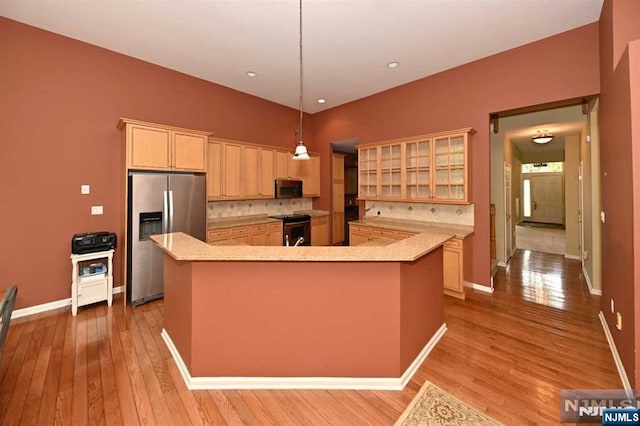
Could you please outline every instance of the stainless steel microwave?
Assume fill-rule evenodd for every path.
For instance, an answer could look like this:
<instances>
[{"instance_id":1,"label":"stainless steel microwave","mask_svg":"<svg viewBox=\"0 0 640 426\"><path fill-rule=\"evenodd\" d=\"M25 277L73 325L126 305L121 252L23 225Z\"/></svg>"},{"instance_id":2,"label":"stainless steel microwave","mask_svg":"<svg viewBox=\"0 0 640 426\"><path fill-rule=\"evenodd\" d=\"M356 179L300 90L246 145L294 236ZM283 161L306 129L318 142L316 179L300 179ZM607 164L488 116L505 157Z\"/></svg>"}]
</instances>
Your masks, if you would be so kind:
<instances>
[{"instance_id":1,"label":"stainless steel microwave","mask_svg":"<svg viewBox=\"0 0 640 426\"><path fill-rule=\"evenodd\" d=\"M287 179L275 179L275 198L279 199L290 198L301 198L303 195L302 182L301 180Z\"/></svg>"}]
</instances>

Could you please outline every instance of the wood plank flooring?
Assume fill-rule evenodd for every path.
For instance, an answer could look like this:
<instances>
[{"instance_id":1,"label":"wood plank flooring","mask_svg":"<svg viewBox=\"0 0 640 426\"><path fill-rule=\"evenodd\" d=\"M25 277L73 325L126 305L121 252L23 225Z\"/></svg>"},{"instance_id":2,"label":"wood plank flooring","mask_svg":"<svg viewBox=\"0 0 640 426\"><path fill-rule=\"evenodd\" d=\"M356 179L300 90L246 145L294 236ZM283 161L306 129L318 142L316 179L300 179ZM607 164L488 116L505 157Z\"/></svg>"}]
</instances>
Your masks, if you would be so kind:
<instances>
[{"instance_id":1,"label":"wood plank flooring","mask_svg":"<svg viewBox=\"0 0 640 426\"><path fill-rule=\"evenodd\" d=\"M445 313L448 330L404 391L281 390L235 391L188 391L160 335L163 322L163 301L157 301L135 308L124 308L118 299L110 308L103 304L81 308L75 318L65 310L13 320L0 362L0 424L48 425L53 424L157 425L298 424L392 425L425 381L429 380L460 399L508 425L555 424L559 422L559 393L563 388L620 388L621 384L598 319L599 297L589 295L577 261L566 260L563 256L518 250L509 269L499 268L494 282L496 289L493 295L468 291L466 301L445 297Z\"/></svg>"}]
</instances>

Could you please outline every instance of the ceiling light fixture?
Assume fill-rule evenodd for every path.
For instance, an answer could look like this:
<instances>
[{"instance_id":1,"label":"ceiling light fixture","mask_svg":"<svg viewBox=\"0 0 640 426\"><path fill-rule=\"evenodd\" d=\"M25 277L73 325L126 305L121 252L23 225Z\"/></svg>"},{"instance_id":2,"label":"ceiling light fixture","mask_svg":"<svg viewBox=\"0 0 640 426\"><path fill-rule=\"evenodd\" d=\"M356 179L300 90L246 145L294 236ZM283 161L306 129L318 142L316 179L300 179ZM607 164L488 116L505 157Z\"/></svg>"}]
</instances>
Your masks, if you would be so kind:
<instances>
[{"instance_id":1,"label":"ceiling light fixture","mask_svg":"<svg viewBox=\"0 0 640 426\"><path fill-rule=\"evenodd\" d=\"M303 132L303 66L302 43L302 0L299 0L299 55L300 77L299 106L300 110L299 114L299 125L296 133L299 137L293 156L293 160L309 160L310 158L307 149L302 140Z\"/></svg>"},{"instance_id":2,"label":"ceiling light fixture","mask_svg":"<svg viewBox=\"0 0 640 426\"><path fill-rule=\"evenodd\" d=\"M253 71L247 71L246 74L247 76L252 78L257 76L257 73Z\"/></svg>"},{"instance_id":3,"label":"ceiling light fixture","mask_svg":"<svg viewBox=\"0 0 640 426\"><path fill-rule=\"evenodd\" d=\"M395 61L394 61L387 63L387 67L393 69L391 68L395 68L399 66L399 62Z\"/></svg>"},{"instance_id":4,"label":"ceiling light fixture","mask_svg":"<svg viewBox=\"0 0 640 426\"><path fill-rule=\"evenodd\" d=\"M542 132L538 130L536 135L532 137L532 141L535 143L540 144L544 144L548 143L552 141L554 137L551 133L548 133L546 129Z\"/></svg>"},{"instance_id":5,"label":"ceiling light fixture","mask_svg":"<svg viewBox=\"0 0 640 426\"><path fill-rule=\"evenodd\" d=\"M319 98L317 101L317 103L322 104L326 103L326 100L323 98Z\"/></svg>"}]
</instances>

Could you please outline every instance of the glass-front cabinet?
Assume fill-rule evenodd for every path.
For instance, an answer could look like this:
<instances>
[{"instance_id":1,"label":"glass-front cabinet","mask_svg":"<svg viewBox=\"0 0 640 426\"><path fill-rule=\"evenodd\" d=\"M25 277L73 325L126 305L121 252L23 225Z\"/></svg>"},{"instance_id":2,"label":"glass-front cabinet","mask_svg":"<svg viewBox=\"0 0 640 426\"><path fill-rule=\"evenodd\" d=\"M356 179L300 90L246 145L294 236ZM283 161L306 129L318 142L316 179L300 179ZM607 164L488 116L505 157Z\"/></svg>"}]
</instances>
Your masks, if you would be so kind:
<instances>
[{"instance_id":1,"label":"glass-front cabinet","mask_svg":"<svg viewBox=\"0 0 640 426\"><path fill-rule=\"evenodd\" d=\"M380 147L380 198L389 199L400 199L402 196L402 172L401 168L402 164L402 145L398 143L399 144L384 145Z\"/></svg>"},{"instance_id":2,"label":"glass-front cabinet","mask_svg":"<svg viewBox=\"0 0 640 426\"><path fill-rule=\"evenodd\" d=\"M374 199L378 197L378 175L378 146L375 147L358 149L358 167L359 171L358 175L359 197L363 199Z\"/></svg>"},{"instance_id":3,"label":"glass-front cabinet","mask_svg":"<svg viewBox=\"0 0 640 426\"><path fill-rule=\"evenodd\" d=\"M427 200L431 200L431 150L432 140L427 138L417 140L404 143L406 148L406 198L413 201Z\"/></svg>"},{"instance_id":4,"label":"glass-front cabinet","mask_svg":"<svg viewBox=\"0 0 640 426\"><path fill-rule=\"evenodd\" d=\"M469 171L469 161L470 137L475 131L470 128L405 138L359 147L359 198L364 199L450 203L464 204L470 202Z\"/></svg>"}]
</instances>

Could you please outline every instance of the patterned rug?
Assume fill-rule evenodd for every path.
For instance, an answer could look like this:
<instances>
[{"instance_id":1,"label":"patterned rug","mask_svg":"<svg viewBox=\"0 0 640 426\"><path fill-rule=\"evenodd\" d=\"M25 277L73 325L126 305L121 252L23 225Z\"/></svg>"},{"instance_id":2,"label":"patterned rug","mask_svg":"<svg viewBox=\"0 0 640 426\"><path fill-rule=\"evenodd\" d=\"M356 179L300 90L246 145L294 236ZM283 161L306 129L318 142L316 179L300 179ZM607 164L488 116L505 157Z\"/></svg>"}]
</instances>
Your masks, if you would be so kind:
<instances>
[{"instance_id":1,"label":"patterned rug","mask_svg":"<svg viewBox=\"0 0 640 426\"><path fill-rule=\"evenodd\" d=\"M501 425L499 423L470 406L460 401L428 381L425 383L395 424L395 426L424 425Z\"/></svg>"}]
</instances>

